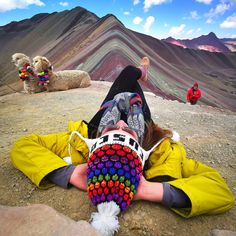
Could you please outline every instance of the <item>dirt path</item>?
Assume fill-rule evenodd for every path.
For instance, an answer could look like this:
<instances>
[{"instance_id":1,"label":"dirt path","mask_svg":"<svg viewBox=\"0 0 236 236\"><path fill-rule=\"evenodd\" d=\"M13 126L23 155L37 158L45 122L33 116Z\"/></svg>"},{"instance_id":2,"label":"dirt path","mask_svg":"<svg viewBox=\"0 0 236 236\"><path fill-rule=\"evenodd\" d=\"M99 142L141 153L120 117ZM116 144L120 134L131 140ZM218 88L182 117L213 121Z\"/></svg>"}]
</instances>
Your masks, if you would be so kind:
<instances>
[{"instance_id":1,"label":"dirt path","mask_svg":"<svg viewBox=\"0 0 236 236\"><path fill-rule=\"evenodd\" d=\"M60 92L36 94L30 95L18 93L0 97L0 130L1 134L0 143L0 205L23 206L36 203L46 204L75 220L88 220L91 213L95 208L91 205L86 193L73 188L66 190L59 187L54 187L47 190L39 190L21 173L12 166L9 159L9 153L14 142L20 137L31 133L48 134L67 130L68 120L78 120L83 119L88 121L96 111L110 86L108 82L94 82L91 87ZM147 94L147 100L151 108L153 119L163 127L172 128L178 131L186 148L188 156L203 162L219 170L236 196L236 114L229 111L225 111L205 106L193 106L173 101L164 100L151 94ZM163 236L182 235L208 235L212 229L224 229L236 231L236 208L224 214L213 216L201 216L186 220L158 204L146 202L134 202L127 212L120 216L121 229L117 235L158 235Z\"/></svg>"}]
</instances>

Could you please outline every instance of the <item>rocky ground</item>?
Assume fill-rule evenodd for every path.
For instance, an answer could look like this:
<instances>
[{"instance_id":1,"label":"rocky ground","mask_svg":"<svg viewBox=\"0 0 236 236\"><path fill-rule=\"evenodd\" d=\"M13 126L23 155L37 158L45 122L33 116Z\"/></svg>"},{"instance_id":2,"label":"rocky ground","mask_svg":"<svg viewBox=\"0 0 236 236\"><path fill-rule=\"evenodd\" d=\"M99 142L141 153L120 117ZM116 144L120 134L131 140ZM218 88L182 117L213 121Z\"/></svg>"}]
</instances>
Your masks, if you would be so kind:
<instances>
[{"instance_id":1,"label":"rocky ground","mask_svg":"<svg viewBox=\"0 0 236 236\"><path fill-rule=\"evenodd\" d=\"M41 190L37 188L20 172L13 167L9 159L9 154L13 144L19 137L32 133L45 134L66 131L69 120L78 120L83 119L89 121L98 108L110 86L109 82L93 82L91 87L60 92L33 94L16 93L0 97L0 130L1 134L0 143L0 204L11 206L25 206L37 203L45 204L74 220L89 220L91 213L96 210L89 201L86 193L73 188L66 190L59 187L54 187L47 190ZM223 176L236 196L236 114L230 111L197 105L193 106L175 101L169 101L148 93L146 96L153 115L153 119L163 127L175 129L180 133L182 141L190 158L196 159L217 169ZM222 229L236 231L236 207L224 214L213 216L201 216L186 220L158 204L140 201L133 203L129 210L119 217L121 228L117 235L145 235L152 236L197 235L208 236L213 229Z\"/></svg>"}]
</instances>

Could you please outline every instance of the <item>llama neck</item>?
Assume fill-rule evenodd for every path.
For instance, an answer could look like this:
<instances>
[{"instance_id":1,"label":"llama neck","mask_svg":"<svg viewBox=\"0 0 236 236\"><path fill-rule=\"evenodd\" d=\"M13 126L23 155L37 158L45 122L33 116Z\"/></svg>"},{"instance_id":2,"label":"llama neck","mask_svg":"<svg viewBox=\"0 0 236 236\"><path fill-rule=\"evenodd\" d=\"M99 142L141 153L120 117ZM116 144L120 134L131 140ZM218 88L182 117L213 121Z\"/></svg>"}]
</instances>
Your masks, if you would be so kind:
<instances>
[{"instance_id":1,"label":"llama neck","mask_svg":"<svg viewBox=\"0 0 236 236\"><path fill-rule=\"evenodd\" d=\"M48 70L48 74L50 78L53 74L54 74L52 70Z\"/></svg>"}]
</instances>

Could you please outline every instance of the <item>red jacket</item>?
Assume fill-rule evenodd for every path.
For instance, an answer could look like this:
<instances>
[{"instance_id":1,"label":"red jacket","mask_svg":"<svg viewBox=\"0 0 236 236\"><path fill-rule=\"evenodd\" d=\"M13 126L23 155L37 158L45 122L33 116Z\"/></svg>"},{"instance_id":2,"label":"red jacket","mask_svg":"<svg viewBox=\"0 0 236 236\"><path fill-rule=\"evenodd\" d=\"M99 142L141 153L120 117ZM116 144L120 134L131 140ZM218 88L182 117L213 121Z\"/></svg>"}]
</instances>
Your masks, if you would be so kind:
<instances>
[{"instance_id":1,"label":"red jacket","mask_svg":"<svg viewBox=\"0 0 236 236\"><path fill-rule=\"evenodd\" d=\"M187 97L187 101L190 102L195 103L201 96L201 91L200 89L194 90L193 87L189 89L188 88Z\"/></svg>"}]
</instances>

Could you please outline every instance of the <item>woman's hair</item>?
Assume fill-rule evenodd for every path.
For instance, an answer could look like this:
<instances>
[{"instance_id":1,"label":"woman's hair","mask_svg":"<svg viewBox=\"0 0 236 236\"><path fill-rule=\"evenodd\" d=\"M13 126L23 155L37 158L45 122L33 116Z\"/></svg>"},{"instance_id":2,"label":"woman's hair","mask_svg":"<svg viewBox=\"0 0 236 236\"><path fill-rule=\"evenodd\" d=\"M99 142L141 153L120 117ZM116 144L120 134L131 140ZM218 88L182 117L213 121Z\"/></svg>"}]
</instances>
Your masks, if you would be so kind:
<instances>
[{"instance_id":1,"label":"woman's hair","mask_svg":"<svg viewBox=\"0 0 236 236\"><path fill-rule=\"evenodd\" d=\"M150 121L145 123L145 132L143 141L142 146L145 150L149 150L150 149L161 139L166 137L171 138L173 135L172 131L168 129L164 129L160 127L152 121Z\"/></svg>"},{"instance_id":2,"label":"woman's hair","mask_svg":"<svg viewBox=\"0 0 236 236\"><path fill-rule=\"evenodd\" d=\"M160 127L151 120L152 121L145 122L145 129L144 138L142 144L140 143L142 147L146 150L148 150L152 148L157 142L166 137L171 138L173 135L172 131L168 129L164 129ZM95 134L94 138L97 138L101 136L101 132L98 132L98 129L97 132Z\"/></svg>"}]
</instances>

